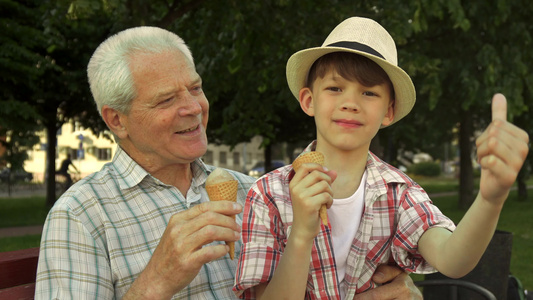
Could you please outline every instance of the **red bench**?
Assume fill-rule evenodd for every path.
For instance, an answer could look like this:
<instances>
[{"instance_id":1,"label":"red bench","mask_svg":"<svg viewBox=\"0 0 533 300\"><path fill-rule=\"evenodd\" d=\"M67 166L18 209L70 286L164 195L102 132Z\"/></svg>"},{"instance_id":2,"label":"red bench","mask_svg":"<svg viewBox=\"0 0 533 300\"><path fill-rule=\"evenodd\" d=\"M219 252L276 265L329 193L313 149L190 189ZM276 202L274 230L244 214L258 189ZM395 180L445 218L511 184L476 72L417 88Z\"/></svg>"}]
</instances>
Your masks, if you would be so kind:
<instances>
[{"instance_id":1,"label":"red bench","mask_svg":"<svg viewBox=\"0 0 533 300\"><path fill-rule=\"evenodd\" d=\"M0 299L4 300L19 299L34 299L36 275L39 251L39 247L32 248L6 252L0 252Z\"/></svg>"}]
</instances>

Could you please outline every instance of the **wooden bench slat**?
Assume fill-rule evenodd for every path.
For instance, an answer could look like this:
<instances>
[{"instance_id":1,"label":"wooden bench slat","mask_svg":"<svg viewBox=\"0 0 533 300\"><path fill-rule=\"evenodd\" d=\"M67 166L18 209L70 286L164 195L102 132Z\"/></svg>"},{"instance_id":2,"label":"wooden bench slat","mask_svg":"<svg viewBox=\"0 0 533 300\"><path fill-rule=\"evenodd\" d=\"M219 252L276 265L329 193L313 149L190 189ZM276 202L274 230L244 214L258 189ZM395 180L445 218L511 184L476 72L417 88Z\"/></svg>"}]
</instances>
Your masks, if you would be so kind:
<instances>
[{"instance_id":1,"label":"wooden bench slat","mask_svg":"<svg viewBox=\"0 0 533 300\"><path fill-rule=\"evenodd\" d=\"M28 284L22 285L9 288L3 289L0 290L0 299L5 300L19 300L34 299L35 289L35 283L30 283Z\"/></svg>"},{"instance_id":2,"label":"wooden bench slat","mask_svg":"<svg viewBox=\"0 0 533 300\"><path fill-rule=\"evenodd\" d=\"M4 252L0 252L0 289L4 289L31 283L35 283L37 266L38 262L39 249L38 247L32 248L14 251Z\"/></svg>"}]
</instances>

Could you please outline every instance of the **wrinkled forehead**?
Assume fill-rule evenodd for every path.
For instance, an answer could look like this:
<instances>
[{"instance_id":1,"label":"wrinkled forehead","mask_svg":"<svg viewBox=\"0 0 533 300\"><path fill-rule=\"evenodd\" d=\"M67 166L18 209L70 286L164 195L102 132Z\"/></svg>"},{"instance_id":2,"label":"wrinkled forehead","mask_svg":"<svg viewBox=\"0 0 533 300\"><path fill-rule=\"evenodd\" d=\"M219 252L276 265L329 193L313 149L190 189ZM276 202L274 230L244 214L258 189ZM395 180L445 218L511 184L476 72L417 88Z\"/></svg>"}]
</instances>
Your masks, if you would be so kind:
<instances>
[{"instance_id":1,"label":"wrinkled forehead","mask_svg":"<svg viewBox=\"0 0 533 300\"><path fill-rule=\"evenodd\" d=\"M201 79L194 66L191 61L179 52L171 51L169 52L155 53L140 53L132 57L130 61L130 67L135 89L138 97L145 98L149 98L160 93L169 93L188 90L196 85L201 84Z\"/></svg>"}]
</instances>

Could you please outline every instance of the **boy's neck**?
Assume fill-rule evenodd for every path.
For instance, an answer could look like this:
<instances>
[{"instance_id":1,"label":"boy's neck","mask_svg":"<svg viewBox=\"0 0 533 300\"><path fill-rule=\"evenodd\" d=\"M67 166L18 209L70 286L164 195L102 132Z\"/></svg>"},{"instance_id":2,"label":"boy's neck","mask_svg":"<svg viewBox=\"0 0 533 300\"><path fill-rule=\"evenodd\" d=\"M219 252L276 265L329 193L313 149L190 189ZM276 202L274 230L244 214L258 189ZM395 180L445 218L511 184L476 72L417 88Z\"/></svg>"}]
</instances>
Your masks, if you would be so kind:
<instances>
[{"instance_id":1,"label":"boy's neck","mask_svg":"<svg viewBox=\"0 0 533 300\"><path fill-rule=\"evenodd\" d=\"M336 149L324 149L317 145L317 150L323 153L325 157L325 166L329 169L337 172L337 177L332 186L334 197L338 199L350 197L357 189L360 183L365 170L368 156L368 149L361 149L357 151L351 151L347 152Z\"/></svg>"}]
</instances>

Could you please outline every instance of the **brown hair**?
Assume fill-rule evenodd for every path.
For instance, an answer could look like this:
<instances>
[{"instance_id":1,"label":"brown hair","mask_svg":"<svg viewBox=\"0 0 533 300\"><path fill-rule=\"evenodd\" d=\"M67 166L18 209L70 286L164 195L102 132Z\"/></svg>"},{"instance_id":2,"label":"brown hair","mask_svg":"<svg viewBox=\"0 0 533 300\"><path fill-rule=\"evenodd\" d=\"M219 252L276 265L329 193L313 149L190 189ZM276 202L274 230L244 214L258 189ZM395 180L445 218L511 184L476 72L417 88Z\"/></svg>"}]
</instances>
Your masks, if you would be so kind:
<instances>
[{"instance_id":1,"label":"brown hair","mask_svg":"<svg viewBox=\"0 0 533 300\"><path fill-rule=\"evenodd\" d=\"M356 80L364 86L370 87L386 83L389 87L391 92L391 101L394 101L394 87L386 72L375 62L363 56L346 52L334 52L325 55L316 60L310 69L305 86L311 88L314 82L317 78L323 78L329 70L335 70L339 75L348 80L352 81Z\"/></svg>"}]
</instances>

